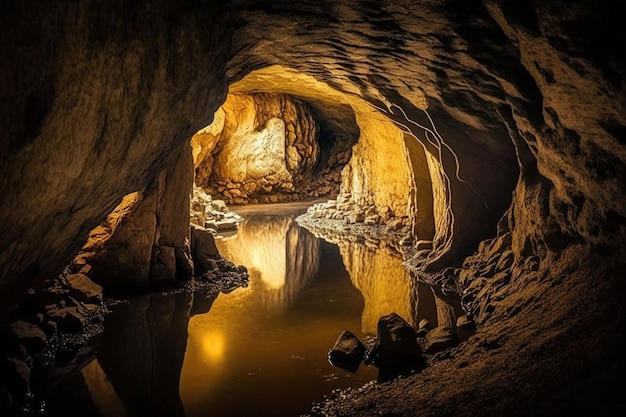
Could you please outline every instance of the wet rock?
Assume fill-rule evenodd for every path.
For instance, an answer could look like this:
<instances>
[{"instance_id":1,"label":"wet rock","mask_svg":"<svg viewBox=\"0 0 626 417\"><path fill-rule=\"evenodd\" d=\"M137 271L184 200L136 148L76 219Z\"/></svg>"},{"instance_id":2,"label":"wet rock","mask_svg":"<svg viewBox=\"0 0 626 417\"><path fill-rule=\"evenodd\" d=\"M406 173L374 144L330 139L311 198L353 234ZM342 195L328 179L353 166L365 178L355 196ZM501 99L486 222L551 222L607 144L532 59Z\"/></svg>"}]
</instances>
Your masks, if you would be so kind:
<instances>
[{"instance_id":1,"label":"wet rock","mask_svg":"<svg viewBox=\"0 0 626 417\"><path fill-rule=\"evenodd\" d=\"M77 333L82 332L89 321L90 315L95 313L100 310L100 306L92 304L84 304L80 306L67 306L65 307L56 304L52 305L46 306L46 314L50 320L56 323L57 329L58 332L69 333Z\"/></svg>"},{"instance_id":2,"label":"wet rock","mask_svg":"<svg viewBox=\"0 0 626 417\"><path fill-rule=\"evenodd\" d=\"M10 323L11 332L18 342L20 344L25 347L29 354L35 354L40 352L45 346L47 339L43 330L39 327L33 324L21 320Z\"/></svg>"},{"instance_id":3,"label":"wet rock","mask_svg":"<svg viewBox=\"0 0 626 417\"><path fill-rule=\"evenodd\" d=\"M68 284L71 288L70 292L72 297L80 302L97 303L102 301L102 287L94 282L83 273L67 274L65 278Z\"/></svg>"},{"instance_id":4,"label":"wet rock","mask_svg":"<svg viewBox=\"0 0 626 417\"><path fill-rule=\"evenodd\" d=\"M428 343L427 353L432 354L439 352L451 347L458 345L458 339L453 329L449 327L436 327L428 332L426 335L426 339Z\"/></svg>"},{"instance_id":5,"label":"wet rock","mask_svg":"<svg viewBox=\"0 0 626 417\"><path fill-rule=\"evenodd\" d=\"M344 331L339 337L328 354L328 360L332 365L353 373L357 371L365 354L366 349L362 342L352 333L348 331Z\"/></svg>"},{"instance_id":6,"label":"wet rock","mask_svg":"<svg viewBox=\"0 0 626 417\"><path fill-rule=\"evenodd\" d=\"M378 324L378 334L376 342L373 348L366 353L366 364L372 364L379 368L379 381L389 380L401 375L407 375L413 372L423 369L426 365L425 359L422 355L422 351L417 341L417 335L415 329L399 315L394 312L380 318Z\"/></svg>"},{"instance_id":7,"label":"wet rock","mask_svg":"<svg viewBox=\"0 0 626 417\"><path fill-rule=\"evenodd\" d=\"M208 230L199 226L191 225L191 253L195 268L196 275L202 275L207 269L206 263L208 259L215 259L219 257L219 253L212 233Z\"/></svg>"}]
</instances>

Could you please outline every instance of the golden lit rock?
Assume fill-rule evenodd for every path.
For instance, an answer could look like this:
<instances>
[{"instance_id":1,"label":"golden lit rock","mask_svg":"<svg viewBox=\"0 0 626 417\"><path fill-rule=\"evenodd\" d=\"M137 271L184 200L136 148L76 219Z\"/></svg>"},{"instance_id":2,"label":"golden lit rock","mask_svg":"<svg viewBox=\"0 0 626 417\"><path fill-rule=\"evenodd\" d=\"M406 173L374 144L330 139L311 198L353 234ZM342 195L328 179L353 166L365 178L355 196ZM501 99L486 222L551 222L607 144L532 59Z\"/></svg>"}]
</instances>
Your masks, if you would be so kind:
<instances>
[{"instance_id":1,"label":"golden lit rock","mask_svg":"<svg viewBox=\"0 0 626 417\"><path fill-rule=\"evenodd\" d=\"M311 180L312 169L316 166L319 153L318 128L307 106L301 101L284 94L230 94L225 102L215 115L213 123L192 137L191 144L194 149L196 173L195 182L207 188L214 195L221 196L229 202L237 204L245 203L261 194L296 192L302 183Z\"/></svg>"}]
</instances>

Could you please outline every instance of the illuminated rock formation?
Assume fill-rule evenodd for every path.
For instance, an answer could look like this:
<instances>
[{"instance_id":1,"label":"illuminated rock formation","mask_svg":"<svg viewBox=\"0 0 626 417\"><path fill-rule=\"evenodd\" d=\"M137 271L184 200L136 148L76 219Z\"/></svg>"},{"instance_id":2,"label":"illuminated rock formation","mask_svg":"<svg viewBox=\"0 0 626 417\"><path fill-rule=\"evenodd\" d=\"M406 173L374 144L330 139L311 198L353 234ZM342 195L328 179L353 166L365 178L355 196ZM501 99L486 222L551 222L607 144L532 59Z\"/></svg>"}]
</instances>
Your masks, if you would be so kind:
<instances>
[{"instance_id":1,"label":"illuminated rock formation","mask_svg":"<svg viewBox=\"0 0 626 417\"><path fill-rule=\"evenodd\" d=\"M196 173L195 180L196 184L205 188L209 194L225 199L228 203L239 204L262 201L276 201L295 198L294 193L304 194L313 189L309 183L316 182L312 176L313 170L318 164L319 149L317 125L307 104L286 94L253 93L248 95L230 94L215 115L214 122L194 135L191 140L194 149ZM340 182L336 180L326 193L338 188ZM326 175L331 181L336 177Z\"/></svg>"},{"instance_id":2,"label":"illuminated rock formation","mask_svg":"<svg viewBox=\"0 0 626 417\"><path fill-rule=\"evenodd\" d=\"M91 232L90 238L78 257L90 266L87 275L107 290L145 290L153 288L165 288L173 286L175 282L190 278L193 270L189 244L189 210L192 176L190 147L186 146L181 150L177 162L171 169L161 172L144 192L139 195L129 195L104 224L105 228L101 231L97 228Z\"/></svg>"}]
</instances>

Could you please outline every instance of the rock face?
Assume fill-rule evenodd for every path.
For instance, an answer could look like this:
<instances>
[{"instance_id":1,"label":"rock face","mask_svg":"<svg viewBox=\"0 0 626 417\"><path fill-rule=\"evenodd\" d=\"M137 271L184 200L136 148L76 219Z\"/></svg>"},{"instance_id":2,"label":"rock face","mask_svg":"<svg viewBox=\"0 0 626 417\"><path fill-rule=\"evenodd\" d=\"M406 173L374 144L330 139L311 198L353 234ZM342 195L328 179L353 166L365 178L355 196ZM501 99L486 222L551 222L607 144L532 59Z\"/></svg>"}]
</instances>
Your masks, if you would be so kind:
<instances>
[{"instance_id":1,"label":"rock face","mask_svg":"<svg viewBox=\"0 0 626 417\"><path fill-rule=\"evenodd\" d=\"M244 204L254 202L282 201L320 194L319 183L326 182L324 194L337 193L340 177L332 172L326 172L323 178L314 178L313 171L319 164L320 146L318 141L319 129L311 111L304 102L285 94L254 93L250 94L230 94L225 102L215 114L214 122L193 136L191 142L194 149L196 173L195 184L205 188L206 192L231 204ZM345 166L347 159L342 155L341 160Z\"/></svg>"},{"instance_id":2,"label":"rock face","mask_svg":"<svg viewBox=\"0 0 626 417\"><path fill-rule=\"evenodd\" d=\"M181 148L176 164L171 168L160 173L143 193L138 197L123 203L110 216L103 228L110 231L106 239L98 236L101 230L97 228L91 234L91 238L83 249L83 258L90 266L88 276L106 290L115 291L142 290L171 287L174 283L191 277L193 266L190 262L189 231L189 212L192 177L192 165L191 150L188 145Z\"/></svg>"},{"instance_id":3,"label":"rock face","mask_svg":"<svg viewBox=\"0 0 626 417\"><path fill-rule=\"evenodd\" d=\"M626 38L626 27L610 2L554 1L529 3L506 0L364 2L356 0L307 2L230 0L222 3L187 1L45 3L27 0L4 2L0 8L0 194L0 317L4 319L28 286L60 272L84 243L88 233L129 193L147 189L162 170L174 169L181 144L209 123L229 92L263 91L291 95L309 103L317 115L336 122L330 113L353 115L358 129L368 133L375 120L390 128L356 147L377 149L412 169L404 170L377 154L372 161L356 156L344 179L351 198L407 213L413 231L424 230L414 241L432 241L432 248L417 250L407 264L413 275L429 282L446 281L464 295L467 308L483 332L508 332L521 364L543 364L541 380L555 389L503 395L498 401L474 395L477 414L510 411L532 414L533 403L555 404L554 397L568 410L591 411L594 404L612 405L616 398L602 369L624 369L624 295L623 278L626 230L625 55L624 45L611 41ZM505 377L470 366L454 369L458 385L468 386L481 379L480 393L502 388ZM412 392L415 400L388 406L389 410L415 415L426 394ZM386 167L403 172L408 185L377 171L362 185L365 170ZM171 265L171 249L177 243L158 239L158 264ZM534 387L533 367L519 367L517 381ZM409 193L401 199L383 196L396 185ZM455 414L453 400L435 410ZM583 397L583 374L594 379ZM554 353L548 361L540 361L542 349ZM492 363L506 372L506 360Z\"/></svg>"}]
</instances>

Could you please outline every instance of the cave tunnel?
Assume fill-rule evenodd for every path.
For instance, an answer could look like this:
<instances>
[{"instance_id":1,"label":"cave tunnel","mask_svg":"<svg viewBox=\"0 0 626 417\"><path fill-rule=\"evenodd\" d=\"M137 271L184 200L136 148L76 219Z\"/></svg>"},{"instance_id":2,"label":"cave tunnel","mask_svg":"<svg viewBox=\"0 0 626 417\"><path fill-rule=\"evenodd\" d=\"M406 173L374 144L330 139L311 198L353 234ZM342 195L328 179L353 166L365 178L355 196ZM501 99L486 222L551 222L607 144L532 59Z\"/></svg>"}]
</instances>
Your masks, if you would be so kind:
<instances>
[{"instance_id":1,"label":"cave tunnel","mask_svg":"<svg viewBox=\"0 0 626 417\"><path fill-rule=\"evenodd\" d=\"M193 415L407 416L616 414L626 412L617 382L624 374L624 319L626 110L624 45L608 46L626 34L609 2L526 3L503 0L390 2L352 0L307 2L235 0L221 2L183 1L38 2L9 0L0 5L0 125L2 163L0 213L0 409L2 415ZM356 372L330 367L326 355L364 341ZM417 357L420 365L391 378L381 378L384 364L407 368ZM402 329L411 335L401 354L388 347Z\"/></svg>"}]
</instances>

